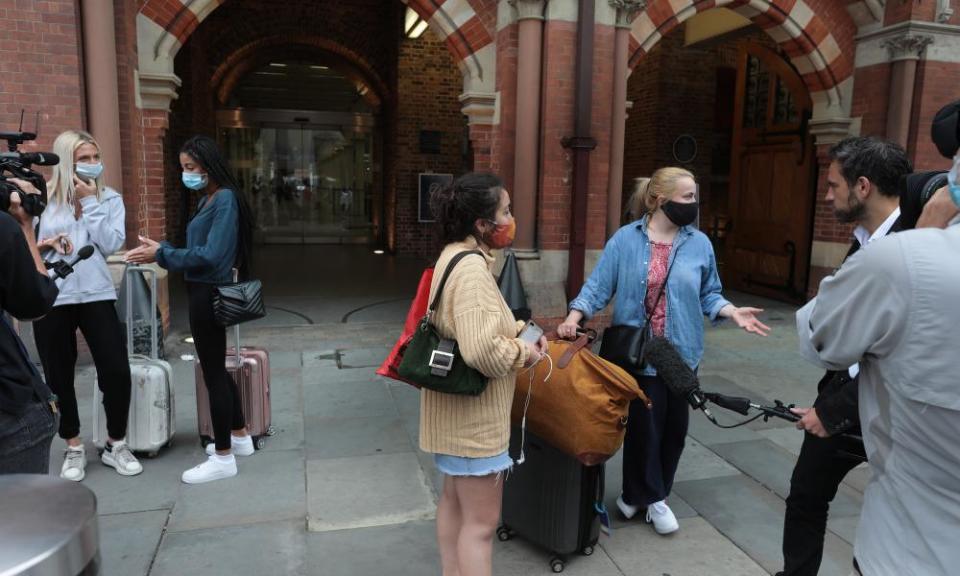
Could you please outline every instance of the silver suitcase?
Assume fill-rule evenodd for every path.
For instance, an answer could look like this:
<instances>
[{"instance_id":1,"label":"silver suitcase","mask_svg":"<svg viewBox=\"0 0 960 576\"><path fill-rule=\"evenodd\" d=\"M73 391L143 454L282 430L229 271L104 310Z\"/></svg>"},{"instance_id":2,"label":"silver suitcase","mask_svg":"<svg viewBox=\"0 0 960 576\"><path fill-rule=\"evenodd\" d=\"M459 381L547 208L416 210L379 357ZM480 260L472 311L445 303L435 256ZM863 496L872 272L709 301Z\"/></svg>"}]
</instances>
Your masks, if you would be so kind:
<instances>
[{"instance_id":1,"label":"silver suitcase","mask_svg":"<svg viewBox=\"0 0 960 576\"><path fill-rule=\"evenodd\" d=\"M144 453L151 457L156 455L161 448L170 444L175 434L175 411L173 377L170 363L157 358L158 350L156 316L151 314L153 318L151 329L151 356L129 355L132 385L127 434L126 440L132 451ZM102 450L107 439L106 420L99 385L95 385L93 414L94 444ZM157 286L157 274L152 268L140 266L129 266L124 273L143 272L151 277L151 310L156 310ZM127 290L126 307L127 350L133 350L132 291Z\"/></svg>"}]
</instances>

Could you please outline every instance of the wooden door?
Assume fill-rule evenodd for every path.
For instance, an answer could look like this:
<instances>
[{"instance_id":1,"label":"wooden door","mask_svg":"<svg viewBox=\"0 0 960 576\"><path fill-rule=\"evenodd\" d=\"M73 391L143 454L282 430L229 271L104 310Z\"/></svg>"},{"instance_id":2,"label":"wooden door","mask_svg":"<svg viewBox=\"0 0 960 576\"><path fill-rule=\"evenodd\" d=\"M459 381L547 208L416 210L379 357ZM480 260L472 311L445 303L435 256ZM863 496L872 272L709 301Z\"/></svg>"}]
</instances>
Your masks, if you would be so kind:
<instances>
[{"instance_id":1,"label":"wooden door","mask_svg":"<svg viewBox=\"0 0 960 576\"><path fill-rule=\"evenodd\" d=\"M726 287L780 300L802 301L806 294L812 238L812 226L816 193L815 154L807 124L812 112L812 101L800 77L781 56L765 48L743 44L739 52L732 151L730 196L729 200L730 228L725 245L723 279Z\"/></svg>"}]
</instances>

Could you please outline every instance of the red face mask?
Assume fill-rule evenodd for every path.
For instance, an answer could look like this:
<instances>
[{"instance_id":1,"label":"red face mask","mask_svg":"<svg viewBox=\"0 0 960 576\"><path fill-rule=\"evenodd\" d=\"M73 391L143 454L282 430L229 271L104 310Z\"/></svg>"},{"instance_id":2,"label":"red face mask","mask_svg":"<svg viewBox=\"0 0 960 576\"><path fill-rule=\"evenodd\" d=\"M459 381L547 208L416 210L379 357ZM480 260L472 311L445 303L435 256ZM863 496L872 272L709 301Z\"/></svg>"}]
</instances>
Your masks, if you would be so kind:
<instances>
[{"instance_id":1,"label":"red face mask","mask_svg":"<svg viewBox=\"0 0 960 576\"><path fill-rule=\"evenodd\" d=\"M514 241L516 229L516 221L512 217L508 224L498 224L493 221L489 221L496 226L493 231L487 235L486 242L491 248L500 249L510 246Z\"/></svg>"}]
</instances>

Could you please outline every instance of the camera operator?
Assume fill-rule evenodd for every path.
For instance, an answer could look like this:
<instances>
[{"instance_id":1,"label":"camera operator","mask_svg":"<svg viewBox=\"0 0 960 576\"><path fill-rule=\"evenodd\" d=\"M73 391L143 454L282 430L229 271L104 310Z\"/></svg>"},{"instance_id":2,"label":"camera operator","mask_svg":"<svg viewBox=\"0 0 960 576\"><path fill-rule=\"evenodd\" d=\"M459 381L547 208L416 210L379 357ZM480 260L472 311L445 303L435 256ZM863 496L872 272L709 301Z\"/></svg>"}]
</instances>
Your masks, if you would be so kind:
<instances>
[{"instance_id":1,"label":"camera operator","mask_svg":"<svg viewBox=\"0 0 960 576\"><path fill-rule=\"evenodd\" d=\"M865 446L873 474L865 494L854 550L857 570L866 576L939 575L955 574L960 558L956 527L960 524L960 449L960 389L957 385L957 344L960 340L960 307L956 306L960 285L960 218L954 216L946 229L910 230L881 239L848 260L835 275L822 281L818 296L797 313L797 325L803 356L828 369L839 370L857 361L860 366L859 413ZM923 210L930 222L954 210L941 200ZM941 145L934 130L934 137L943 156L956 156L958 145ZM958 134L960 116L954 118L953 135Z\"/></svg>"},{"instance_id":2,"label":"camera operator","mask_svg":"<svg viewBox=\"0 0 960 576\"><path fill-rule=\"evenodd\" d=\"M801 450L792 475L790 492L786 502L783 541L784 570L777 576L816 576L821 563L829 507L844 477L861 461L850 454L864 455L863 443L841 433L860 434L858 411L858 366L853 362L847 369L826 372L818 385L818 395L813 407L792 410L803 418L797 422L797 428L806 431ZM827 200L833 202L835 215L841 223L858 223L847 258L888 234L901 231L899 186L902 178L912 170L904 150L896 144L869 137L844 139L830 150Z\"/></svg>"},{"instance_id":3,"label":"camera operator","mask_svg":"<svg viewBox=\"0 0 960 576\"><path fill-rule=\"evenodd\" d=\"M21 207L22 195L40 193L33 185L23 180L10 178L7 182L14 184L21 192L10 193L10 206L8 212L0 212L0 473L47 473L49 465L49 452L52 438L57 429L58 413L55 397L46 385L28 356L23 344L3 314L7 312L19 319L33 319L44 315L51 309L58 294L55 284L49 277L37 247L32 224L33 217Z\"/></svg>"}]
</instances>

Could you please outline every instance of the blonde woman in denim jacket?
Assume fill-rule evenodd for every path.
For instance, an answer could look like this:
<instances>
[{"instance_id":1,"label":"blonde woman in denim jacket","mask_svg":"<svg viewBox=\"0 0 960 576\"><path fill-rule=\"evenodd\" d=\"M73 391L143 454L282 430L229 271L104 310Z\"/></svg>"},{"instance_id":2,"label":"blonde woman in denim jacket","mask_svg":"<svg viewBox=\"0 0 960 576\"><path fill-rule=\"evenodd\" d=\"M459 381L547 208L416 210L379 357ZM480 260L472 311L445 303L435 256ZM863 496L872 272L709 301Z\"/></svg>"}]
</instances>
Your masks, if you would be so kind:
<instances>
[{"instance_id":1,"label":"blonde woman in denim jacket","mask_svg":"<svg viewBox=\"0 0 960 576\"><path fill-rule=\"evenodd\" d=\"M764 335L770 330L755 317L763 310L755 308L738 308L723 297L712 245L707 237L693 226L698 213L697 188L693 174L681 168L664 168L655 172L651 179L640 182L634 196L633 214L644 214L641 219L623 227L609 240L596 267L579 294L569 305L570 313L557 330L561 337L572 338L580 322L601 311L615 298L613 324L643 327L649 314L653 335L667 337L690 368L696 370L702 358L704 345L703 315L716 322L729 317L747 332ZM628 520L644 507L647 519L661 535L679 530L678 522L666 502L683 449L689 421L687 401L670 393L650 366L634 376L654 404L650 410L638 402L631 403L624 447L623 488L616 504Z\"/></svg>"}]
</instances>

